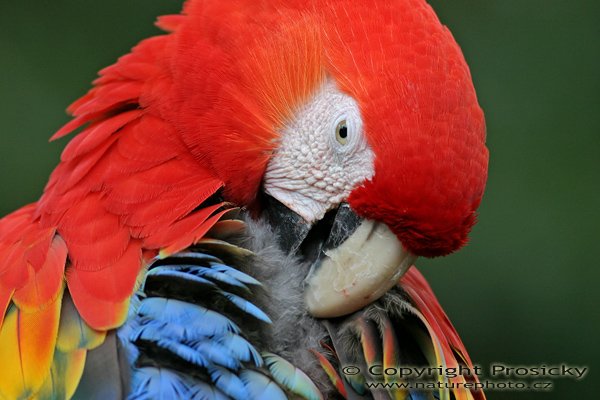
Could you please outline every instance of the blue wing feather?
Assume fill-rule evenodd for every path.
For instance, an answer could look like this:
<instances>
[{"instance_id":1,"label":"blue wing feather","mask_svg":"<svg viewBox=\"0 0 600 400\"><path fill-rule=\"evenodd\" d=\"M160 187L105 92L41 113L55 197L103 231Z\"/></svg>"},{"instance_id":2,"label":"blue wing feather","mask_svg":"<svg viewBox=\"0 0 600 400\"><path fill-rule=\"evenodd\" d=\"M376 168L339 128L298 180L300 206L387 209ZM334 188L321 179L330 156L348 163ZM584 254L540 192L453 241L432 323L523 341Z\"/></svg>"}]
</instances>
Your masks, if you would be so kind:
<instances>
[{"instance_id":1,"label":"blue wing feather","mask_svg":"<svg viewBox=\"0 0 600 400\"><path fill-rule=\"evenodd\" d=\"M231 334L226 334L219 337L215 337L215 341L228 348L237 359L244 362L252 362L256 367L260 367L264 364L262 358L258 351L245 339L239 335L230 333Z\"/></svg>"},{"instance_id":2,"label":"blue wing feather","mask_svg":"<svg viewBox=\"0 0 600 400\"><path fill-rule=\"evenodd\" d=\"M190 280L199 283L205 283L215 287L215 281L224 283L241 288L248 291L248 287L238 279L230 274L207 267L202 266L184 265L162 265L151 270L148 274L149 276L160 275L175 276L181 278ZM212 280L203 279L208 278Z\"/></svg>"},{"instance_id":3,"label":"blue wing feather","mask_svg":"<svg viewBox=\"0 0 600 400\"><path fill-rule=\"evenodd\" d=\"M274 382L259 372L251 370L245 370L240 373L240 377L251 397L249 398L256 399L283 400L287 400L287 397L282 389Z\"/></svg>"},{"instance_id":4,"label":"blue wing feather","mask_svg":"<svg viewBox=\"0 0 600 400\"><path fill-rule=\"evenodd\" d=\"M135 333L132 341L136 342L139 340L155 343L159 347L169 351L183 359L193 364L203 367L209 366L208 360L203 355L185 343L171 339L164 335L162 330L157 329L150 325L140 327Z\"/></svg>"},{"instance_id":5,"label":"blue wing feather","mask_svg":"<svg viewBox=\"0 0 600 400\"><path fill-rule=\"evenodd\" d=\"M146 293L149 289L144 286L133 298L130 317L118 334L125 347L132 370L132 390L131 399L178 398L207 399L220 399L225 398L244 399L257 398L250 395L247 385L235 373L245 369L244 362L256 367L262 366L262 359L258 351L241 334L240 329L223 310L219 310L216 295L237 308L241 317L251 316L263 321L270 321L267 315L255 305L236 294L223 290L220 285L236 288L247 294L251 293L247 285L260 285L255 279L226 265L216 257L191 251L177 254L165 260L160 260L159 265L152 267L146 277L151 277L156 282L189 282L188 287L194 287L198 290L210 290L207 304L196 304L177 298L178 292L172 297L167 294L156 295ZM154 366L135 366L140 354L143 350L136 346L142 342L167 351L206 372L207 380L201 378L201 373L193 378L185 373ZM169 263L170 258L177 262L182 259L186 260L185 264ZM161 360L155 360L159 365Z\"/></svg>"},{"instance_id":6,"label":"blue wing feather","mask_svg":"<svg viewBox=\"0 0 600 400\"><path fill-rule=\"evenodd\" d=\"M142 286L139 292L134 296L128 322L119 330L118 335L128 353L128 359L132 372L132 389L131 400L160 399L234 399L238 400L265 399L287 399L286 394L264 369L264 374L253 369L263 367L265 361L234 320L244 326L245 321L252 320L251 326L257 326L255 321L271 323L269 316L255 304L246 298L252 294L251 288L262 285L256 279L224 263L218 258L208 254L186 251L157 261L156 265L151 268L145 277L152 278L152 284ZM175 356L167 367L157 354L165 354L156 351L148 353L147 349L152 347L166 351ZM190 364L194 365L197 371L190 371ZM181 366L177 365L179 359L183 360Z\"/></svg>"},{"instance_id":7,"label":"blue wing feather","mask_svg":"<svg viewBox=\"0 0 600 400\"><path fill-rule=\"evenodd\" d=\"M218 272L222 272L231 276L241 282L251 285L258 286L263 286L260 282L254 278L242 272L227 265L220 263L211 263L211 268Z\"/></svg>"},{"instance_id":8,"label":"blue wing feather","mask_svg":"<svg viewBox=\"0 0 600 400\"><path fill-rule=\"evenodd\" d=\"M215 341L213 337L208 339L191 343L191 347L196 351L204 356L214 364L229 368L230 369L236 369L240 368L241 364L240 360L236 357L230 349Z\"/></svg>"},{"instance_id":9,"label":"blue wing feather","mask_svg":"<svg viewBox=\"0 0 600 400\"><path fill-rule=\"evenodd\" d=\"M187 251L183 251L169 256L170 259L193 259L199 262L200 261L212 262L219 263L224 263L220 259L214 256L205 253L199 252Z\"/></svg>"},{"instance_id":10,"label":"blue wing feather","mask_svg":"<svg viewBox=\"0 0 600 400\"><path fill-rule=\"evenodd\" d=\"M186 272L180 271L186 267L184 266L162 266L151 269L147 274L147 276L154 276L175 277L185 279L197 284L202 284L213 287L216 285L211 281L203 278L199 275L195 274L191 274Z\"/></svg>"},{"instance_id":11,"label":"blue wing feather","mask_svg":"<svg viewBox=\"0 0 600 400\"><path fill-rule=\"evenodd\" d=\"M260 309L256 306L250 302L238 296L231 293L226 292L222 292L225 298L226 298L233 304L241 310L264 322L268 323L272 323L271 319Z\"/></svg>"},{"instance_id":12,"label":"blue wing feather","mask_svg":"<svg viewBox=\"0 0 600 400\"><path fill-rule=\"evenodd\" d=\"M128 396L128 400L142 400L165 399L183 399L188 395L190 384L188 378L178 373L164 368L144 367L136 370L132 378L132 386L136 389Z\"/></svg>"},{"instance_id":13,"label":"blue wing feather","mask_svg":"<svg viewBox=\"0 0 600 400\"><path fill-rule=\"evenodd\" d=\"M230 400L230 397L226 395L221 391L213 385L203 382L198 382L190 389L189 398L191 400Z\"/></svg>"},{"instance_id":14,"label":"blue wing feather","mask_svg":"<svg viewBox=\"0 0 600 400\"><path fill-rule=\"evenodd\" d=\"M160 321L187 326L189 329L193 329L206 335L219 335L228 332L239 332L239 327L228 318L216 312L201 306L174 299L168 299L157 297L152 297L142 301L138 312L140 316L154 319Z\"/></svg>"},{"instance_id":15,"label":"blue wing feather","mask_svg":"<svg viewBox=\"0 0 600 400\"><path fill-rule=\"evenodd\" d=\"M236 400L247 400L254 397L251 397L248 390L241 379L238 376L227 369L215 366L209 370L211 378L215 385L224 393Z\"/></svg>"}]
</instances>

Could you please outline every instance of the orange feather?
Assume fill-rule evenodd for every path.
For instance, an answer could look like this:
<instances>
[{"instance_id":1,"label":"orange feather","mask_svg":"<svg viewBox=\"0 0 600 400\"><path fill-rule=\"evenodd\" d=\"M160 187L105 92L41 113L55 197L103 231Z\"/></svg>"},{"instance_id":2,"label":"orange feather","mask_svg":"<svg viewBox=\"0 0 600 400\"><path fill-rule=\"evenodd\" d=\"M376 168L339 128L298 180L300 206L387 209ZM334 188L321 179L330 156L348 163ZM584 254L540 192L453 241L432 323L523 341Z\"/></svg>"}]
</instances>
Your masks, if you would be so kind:
<instances>
[{"instance_id":1,"label":"orange feather","mask_svg":"<svg viewBox=\"0 0 600 400\"><path fill-rule=\"evenodd\" d=\"M26 284L15 291L12 299L19 309L24 311L33 312L48 305L48 303L54 302L62 293L64 277L64 271L67 254L67 249L63 240L59 237L54 237L51 248L47 252L47 256L45 261L41 268L37 271L30 271L30 277Z\"/></svg>"},{"instance_id":2,"label":"orange feather","mask_svg":"<svg viewBox=\"0 0 600 400\"><path fill-rule=\"evenodd\" d=\"M58 298L44 308L30 312L24 311L12 306L4 318L4 323L0 331L0 358L3 364L11 368L4 368L0 378L0 397L12 399L27 397L35 393L39 390L49 373L52 362L56 341L59 322L61 298Z\"/></svg>"}]
</instances>

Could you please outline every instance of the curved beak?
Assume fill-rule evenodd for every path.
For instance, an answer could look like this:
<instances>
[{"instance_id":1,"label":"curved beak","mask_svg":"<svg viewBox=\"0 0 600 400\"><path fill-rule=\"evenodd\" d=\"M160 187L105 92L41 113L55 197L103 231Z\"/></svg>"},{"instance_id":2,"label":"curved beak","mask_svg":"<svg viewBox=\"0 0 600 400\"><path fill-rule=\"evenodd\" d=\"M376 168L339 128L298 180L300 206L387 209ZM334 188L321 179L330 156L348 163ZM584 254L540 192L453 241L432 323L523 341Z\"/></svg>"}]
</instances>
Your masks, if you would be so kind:
<instances>
[{"instance_id":1,"label":"curved beak","mask_svg":"<svg viewBox=\"0 0 600 400\"><path fill-rule=\"evenodd\" d=\"M338 247L324 251L319 263L307 279L308 284L305 294L305 300L309 313L316 317L328 318L342 316L353 312L369 304L378 299L390 289L397 284L399 279L413 263L416 257L403 248L397 238L385 224L364 219L354 233Z\"/></svg>"},{"instance_id":2,"label":"curved beak","mask_svg":"<svg viewBox=\"0 0 600 400\"><path fill-rule=\"evenodd\" d=\"M291 253L298 253L312 265L305 281L305 303L310 314L316 317L325 318L337 317L349 314L375 301L397 284L399 279L417 258L405 249L394 234L385 224L374 221L360 219L345 203L327 213L323 219L315 224L308 224L303 219L273 198L269 198L267 217L278 233L283 249Z\"/></svg>"}]
</instances>

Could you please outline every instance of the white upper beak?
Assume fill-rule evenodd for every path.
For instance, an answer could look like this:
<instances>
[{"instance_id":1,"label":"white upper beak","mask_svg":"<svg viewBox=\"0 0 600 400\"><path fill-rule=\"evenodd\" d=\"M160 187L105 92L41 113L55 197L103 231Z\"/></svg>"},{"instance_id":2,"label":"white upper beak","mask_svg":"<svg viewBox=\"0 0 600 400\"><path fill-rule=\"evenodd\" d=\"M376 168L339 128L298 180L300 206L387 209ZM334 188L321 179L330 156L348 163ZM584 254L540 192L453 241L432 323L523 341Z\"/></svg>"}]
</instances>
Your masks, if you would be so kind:
<instances>
[{"instance_id":1,"label":"white upper beak","mask_svg":"<svg viewBox=\"0 0 600 400\"><path fill-rule=\"evenodd\" d=\"M404 249L394 233L384 224L368 220L364 220L354 233L337 248L326 251L320 265L307 280L308 285L305 294L305 300L309 313L315 317L326 318L342 316L351 313L376 300L397 284L399 279L413 263L417 257Z\"/></svg>"}]
</instances>

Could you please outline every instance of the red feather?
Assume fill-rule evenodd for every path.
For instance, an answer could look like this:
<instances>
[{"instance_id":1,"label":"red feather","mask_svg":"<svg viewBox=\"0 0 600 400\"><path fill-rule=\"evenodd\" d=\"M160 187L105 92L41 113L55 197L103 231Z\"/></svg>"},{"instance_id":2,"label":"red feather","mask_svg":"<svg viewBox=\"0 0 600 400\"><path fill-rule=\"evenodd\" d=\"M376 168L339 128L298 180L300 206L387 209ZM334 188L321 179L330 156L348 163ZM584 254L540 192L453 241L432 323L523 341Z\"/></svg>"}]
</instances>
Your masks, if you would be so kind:
<instances>
[{"instance_id":1,"label":"red feather","mask_svg":"<svg viewBox=\"0 0 600 400\"><path fill-rule=\"evenodd\" d=\"M166 15L158 17L155 25L161 29L168 32L173 32L185 21L185 17L182 15Z\"/></svg>"},{"instance_id":2,"label":"red feather","mask_svg":"<svg viewBox=\"0 0 600 400\"><path fill-rule=\"evenodd\" d=\"M401 279L399 284L406 291L409 296L410 300L414 305L423 315L428 322L438 338L442 339L441 345L445 354L444 356L446 360L456 360L455 354L458 354L458 362L464 361L469 368L473 368L472 362L464 345L457 332L440 305L431 288L421 273L413 266L405 274ZM471 389L470 392L475 399L484 400L485 398L483 391ZM468 375L464 378L470 382L479 382L477 375Z\"/></svg>"},{"instance_id":3,"label":"red feather","mask_svg":"<svg viewBox=\"0 0 600 400\"><path fill-rule=\"evenodd\" d=\"M140 93L143 87L143 83L139 82L114 82L98 88L95 96L87 102L76 108L73 112L76 115L83 115L109 111L110 109L124 104L125 103L131 103L135 102L139 99Z\"/></svg>"},{"instance_id":4,"label":"red feather","mask_svg":"<svg viewBox=\"0 0 600 400\"><path fill-rule=\"evenodd\" d=\"M156 232L148 237L144 241L145 247L159 249L168 245L170 245L183 237L186 237L194 232L198 231L211 215L214 212L222 206L222 204L216 204L193 213L189 216L173 223L161 230ZM192 238L187 238L188 244L193 243L194 239Z\"/></svg>"},{"instance_id":5,"label":"red feather","mask_svg":"<svg viewBox=\"0 0 600 400\"><path fill-rule=\"evenodd\" d=\"M142 115L142 110L127 111L102 121L89 127L71 140L62 153L61 158L62 161L70 161L89 152L105 142L108 137L116 133L119 129Z\"/></svg>"},{"instance_id":6,"label":"red feather","mask_svg":"<svg viewBox=\"0 0 600 400\"><path fill-rule=\"evenodd\" d=\"M401 279L400 286L409 294L417 309L422 312L425 317L435 330L438 336L446 338L452 347L460 352L471 368L472 364L465 347L458 334L440 305L431 288L421 273L415 267L411 267Z\"/></svg>"},{"instance_id":7,"label":"red feather","mask_svg":"<svg viewBox=\"0 0 600 400\"><path fill-rule=\"evenodd\" d=\"M86 323L95 330L104 331L116 328L122 325L126 318L130 302L130 298L120 301L106 301L93 296L88 295L84 289L78 292L77 299L73 298L73 301L79 313Z\"/></svg>"},{"instance_id":8,"label":"red feather","mask_svg":"<svg viewBox=\"0 0 600 400\"><path fill-rule=\"evenodd\" d=\"M98 115L88 115L84 116L80 116L75 118L66 124L53 135L51 136L50 141L54 141L68 135L88 122L94 119Z\"/></svg>"},{"instance_id":9,"label":"red feather","mask_svg":"<svg viewBox=\"0 0 600 400\"><path fill-rule=\"evenodd\" d=\"M230 209L225 209L215 214L208 219L201 223L187 227L187 229L181 231L179 236L170 241L165 241L169 244L162 249L162 254L173 254L183 250L187 247L200 241L204 236L223 215L230 211ZM173 225L173 230L183 228L181 227L176 228Z\"/></svg>"},{"instance_id":10,"label":"red feather","mask_svg":"<svg viewBox=\"0 0 600 400\"><path fill-rule=\"evenodd\" d=\"M83 157L79 157L73 160L65 162L59 166L62 172L68 171L68 174L64 174L56 185L47 189L53 189L56 194L60 196L66 193L88 175L91 170L98 165L98 163L105 155L108 150L118 138L114 136L108 138L105 142ZM54 174L52 178L56 177Z\"/></svg>"},{"instance_id":11,"label":"red feather","mask_svg":"<svg viewBox=\"0 0 600 400\"><path fill-rule=\"evenodd\" d=\"M67 276L67 283L72 298L76 303L80 297L83 291L86 298L91 297L107 301L121 301L130 297L136 282L138 275L142 269L142 262L141 243L138 241L131 241L122 256L117 260L112 262L104 268L96 270L92 270L80 268L76 265L69 269Z\"/></svg>"},{"instance_id":12,"label":"red feather","mask_svg":"<svg viewBox=\"0 0 600 400\"><path fill-rule=\"evenodd\" d=\"M154 201L139 205L122 219L128 226L141 228L146 236L160 230L160 226L156 226L157 224L162 225L174 222L186 215L198 206L198 202L202 202L216 192L223 184L216 179L204 179L198 178L198 181L204 185L196 186L190 184L190 182L184 183L181 188L173 189Z\"/></svg>"}]
</instances>

